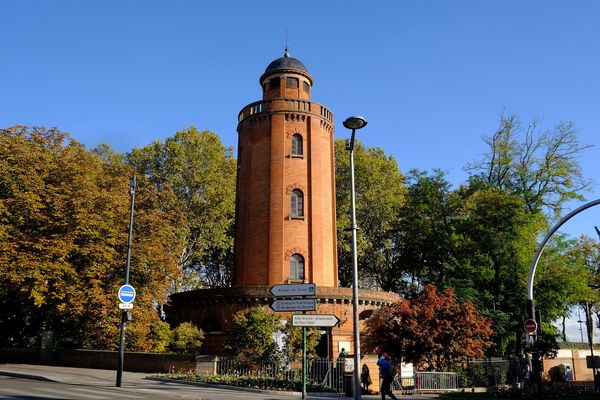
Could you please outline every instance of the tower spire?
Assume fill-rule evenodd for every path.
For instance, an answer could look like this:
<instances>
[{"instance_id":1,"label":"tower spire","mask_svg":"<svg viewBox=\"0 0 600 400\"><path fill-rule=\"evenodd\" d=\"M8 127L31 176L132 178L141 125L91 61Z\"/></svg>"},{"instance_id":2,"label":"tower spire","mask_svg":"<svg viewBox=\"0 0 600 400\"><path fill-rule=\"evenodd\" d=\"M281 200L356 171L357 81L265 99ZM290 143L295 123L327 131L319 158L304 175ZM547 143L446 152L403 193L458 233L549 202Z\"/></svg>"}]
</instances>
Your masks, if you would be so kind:
<instances>
[{"instance_id":1,"label":"tower spire","mask_svg":"<svg viewBox=\"0 0 600 400\"><path fill-rule=\"evenodd\" d=\"M288 31L286 28L285 33L285 46L284 57L290 57L288 49Z\"/></svg>"}]
</instances>

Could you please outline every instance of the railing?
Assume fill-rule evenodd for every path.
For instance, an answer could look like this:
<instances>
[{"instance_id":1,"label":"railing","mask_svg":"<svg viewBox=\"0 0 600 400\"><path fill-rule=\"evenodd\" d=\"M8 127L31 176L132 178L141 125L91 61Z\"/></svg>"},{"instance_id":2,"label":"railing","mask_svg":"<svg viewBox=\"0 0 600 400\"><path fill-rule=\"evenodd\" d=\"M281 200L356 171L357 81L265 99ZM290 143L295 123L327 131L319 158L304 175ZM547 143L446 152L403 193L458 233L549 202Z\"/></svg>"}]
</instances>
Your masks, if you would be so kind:
<instances>
[{"instance_id":1,"label":"railing","mask_svg":"<svg viewBox=\"0 0 600 400\"><path fill-rule=\"evenodd\" d=\"M463 386L473 387L474 386L481 386L485 387L517 383L519 374L519 360L514 358L512 359L491 358L479 360L469 360L468 365L468 369L467 382L461 382Z\"/></svg>"},{"instance_id":2,"label":"railing","mask_svg":"<svg viewBox=\"0 0 600 400\"><path fill-rule=\"evenodd\" d=\"M238 122L240 122L246 118L256 114L259 114L265 112L275 111L272 106L272 102L284 101L285 105L281 110L286 110L306 112L312 113L314 108L314 113L319 115L324 119L333 124L333 113L325 107L319 104L307 100L297 99L271 99L269 100L264 100L252 103L243 108L238 115Z\"/></svg>"},{"instance_id":3,"label":"railing","mask_svg":"<svg viewBox=\"0 0 600 400\"><path fill-rule=\"evenodd\" d=\"M391 387L392 391L399 391L401 395L412 394L415 390L415 381L414 376L406 377L408 376L401 377L396 375L393 380Z\"/></svg>"},{"instance_id":4,"label":"railing","mask_svg":"<svg viewBox=\"0 0 600 400\"><path fill-rule=\"evenodd\" d=\"M448 391L457 389L457 374L454 372L415 372L415 392L422 392Z\"/></svg>"},{"instance_id":5,"label":"railing","mask_svg":"<svg viewBox=\"0 0 600 400\"><path fill-rule=\"evenodd\" d=\"M288 384L294 381L300 381L302 368L301 361L297 360L281 363L272 362L268 363L255 363L243 360L239 358L229 358L221 357L217 360L216 371L218 375L230 375L234 377L260 377L265 384L270 387L280 387L283 381ZM307 384L322 387L325 389L337 392L339 394L344 392L344 384L343 380L344 372L344 364L328 358L307 359Z\"/></svg>"}]
</instances>

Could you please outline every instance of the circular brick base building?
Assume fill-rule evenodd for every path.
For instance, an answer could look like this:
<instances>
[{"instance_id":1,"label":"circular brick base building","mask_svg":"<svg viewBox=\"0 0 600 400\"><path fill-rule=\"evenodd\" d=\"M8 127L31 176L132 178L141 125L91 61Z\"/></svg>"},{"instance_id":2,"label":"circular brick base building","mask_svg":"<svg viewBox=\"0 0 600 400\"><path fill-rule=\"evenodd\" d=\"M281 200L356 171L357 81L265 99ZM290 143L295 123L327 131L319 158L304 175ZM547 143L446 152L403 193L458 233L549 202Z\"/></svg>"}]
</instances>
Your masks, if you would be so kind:
<instances>
[{"instance_id":1,"label":"circular brick base building","mask_svg":"<svg viewBox=\"0 0 600 400\"><path fill-rule=\"evenodd\" d=\"M204 354L220 355L223 351L223 346L229 335L234 314L238 312L261 306L268 308L274 298L269 291L269 286L255 286L251 287L237 287L214 289L206 289L184 292L172 295L168 314L170 320L179 322L192 321L205 332L205 340L200 351ZM335 327L322 329L323 334L321 343L318 349L320 357L337 356L340 348L346 346L346 350L353 351L352 310L352 294L350 288L329 287L317 287L317 311L306 314L334 314L340 319L340 323ZM397 295L379 291L359 290L359 314L361 322L370 316L373 310L400 300ZM281 320L287 320L294 313L288 312L276 313L281 316ZM350 346L345 345L350 342Z\"/></svg>"}]
</instances>

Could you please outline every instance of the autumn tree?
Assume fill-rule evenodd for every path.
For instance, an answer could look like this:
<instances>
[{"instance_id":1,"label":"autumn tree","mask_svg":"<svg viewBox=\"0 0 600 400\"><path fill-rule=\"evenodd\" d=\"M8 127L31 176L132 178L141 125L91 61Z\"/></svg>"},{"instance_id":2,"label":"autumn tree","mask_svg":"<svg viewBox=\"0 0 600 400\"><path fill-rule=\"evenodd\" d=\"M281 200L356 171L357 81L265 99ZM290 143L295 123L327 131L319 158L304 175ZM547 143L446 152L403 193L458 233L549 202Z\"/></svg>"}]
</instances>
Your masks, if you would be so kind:
<instances>
[{"instance_id":1,"label":"autumn tree","mask_svg":"<svg viewBox=\"0 0 600 400\"><path fill-rule=\"evenodd\" d=\"M115 157L110 162L87 150L69 135L54 128L16 126L0 131L0 294L4 306L0 311L0 335L3 342L19 346L35 346L40 333L45 330L53 330L61 344L88 348L117 349L120 313L116 306L116 293L123 280L128 227L130 170ZM156 304L165 301L169 277L176 275L176 261L170 252L178 248L174 227L178 224L178 215L160 207L170 194L141 179L139 189L133 247L131 282L138 290L133 322L129 326L128 348L141 350L149 347L148 335L150 322L158 319Z\"/></svg>"},{"instance_id":2,"label":"autumn tree","mask_svg":"<svg viewBox=\"0 0 600 400\"><path fill-rule=\"evenodd\" d=\"M394 158L385 154L381 148L367 148L359 142L355 142L354 152L355 164L356 214L359 227L357 242L359 263L361 267L361 286L392 290L401 284L402 276L394 273L397 256L394 250L394 224L399 215L405 192L404 179ZM352 279L351 236L349 211L350 207L349 160L344 140L338 139L335 143L336 201L337 235L339 266L339 278L341 286L350 286Z\"/></svg>"},{"instance_id":3,"label":"autumn tree","mask_svg":"<svg viewBox=\"0 0 600 400\"><path fill-rule=\"evenodd\" d=\"M145 176L157 187L171 190L175 195L175 202L163 205L177 211L182 217L182 222L178 227L178 234L183 244L178 259L179 268L183 273L183 277L171 290L178 291L204 287L225 287L231 285L232 279L236 165L231 148L223 146L219 138L214 132L204 131L191 127L174 135L163 142L158 140L147 146L135 149L127 154L127 159L137 172Z\"/></svg>"},{"instance_id":4,"label":"autumn tree","mask_svg":"<svg viewBox=\"0 0 600 400\"><path fill-rule=\"evenodd\" d=\"M371 352L386 351L399 360L421 364L425 369L441 371L450 370L468 357L482 357L486 348L492 344L490 338L493 334L490 321L478 314L474 304L468 301L463 304L456 303L453 289L449 288L439 292L434 285L427 285L418 295L410 299L404 299L395 304L376 311L367 321L363 342L366 350Z\"/></svg>"}]
</instances>

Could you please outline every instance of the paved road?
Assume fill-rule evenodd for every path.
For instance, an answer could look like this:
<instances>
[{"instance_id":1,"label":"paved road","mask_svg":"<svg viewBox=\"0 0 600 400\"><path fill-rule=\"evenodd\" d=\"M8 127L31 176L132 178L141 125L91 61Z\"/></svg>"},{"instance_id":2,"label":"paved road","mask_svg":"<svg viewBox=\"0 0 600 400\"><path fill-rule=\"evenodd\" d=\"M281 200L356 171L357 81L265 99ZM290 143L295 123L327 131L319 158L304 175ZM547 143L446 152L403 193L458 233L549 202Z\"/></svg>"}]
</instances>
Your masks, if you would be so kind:
<instances>
[{"instance_id":1,"label":"paved road","mask_svg":"<svg viewBox=\"0 0 600 400\"><path fill-rule=\"evenodd\" d=\"M266 399L272 400L293 399L289 396L274 396L269 394L241 392L218 388L211 388L168 383L154 384L149 384L145 386L129 387L103 387L80 384L71 384L56 382L34 380L4 376L0 376L0 399L17 399L21 400L26 399L36 400L47 399L90 400L105 400L112 399L133 400L137 399L142 400L189 399L203 400Z\"/></svg>"},{"instance_id":2,"label":"paved road","mask_svg":"<svg viewBox=\"0 0 600 400\"><path fill-rule=\"evenodd\" d=\"M133 400L138 399L160 400L167 399L226 400L291 400L300 398L300 393L294 392L250 391L226 387L219 385L193 384L194 385L148 379L146 373L123 372L122 387L115 387L116 372L111 370L88 369L20 364L0 364L0 399L29 399L33 400L52 399L94 400L113 399ZM308 400L326 400L347 399L342 397L308 395ZM408 399L433 399L433 396L409 396ZM379 399L379 396L363 396L364 400Z\"/></svg>"}]
</instances>

